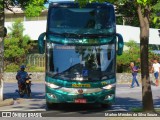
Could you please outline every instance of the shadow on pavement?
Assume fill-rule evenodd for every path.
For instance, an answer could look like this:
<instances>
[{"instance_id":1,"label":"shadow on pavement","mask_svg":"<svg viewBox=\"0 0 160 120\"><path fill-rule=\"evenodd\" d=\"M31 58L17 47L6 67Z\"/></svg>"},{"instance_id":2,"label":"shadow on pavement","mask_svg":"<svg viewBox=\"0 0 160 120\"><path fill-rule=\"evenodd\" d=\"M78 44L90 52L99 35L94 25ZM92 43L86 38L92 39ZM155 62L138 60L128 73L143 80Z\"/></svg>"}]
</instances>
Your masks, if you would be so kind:
<instances>
[{"instance_id":1,"label":"shadow on pavement","mask_svg":"<svg viewBox=\"0 0 160 120\"><path fill-rule=\"evenodd\" d=\"M115 104L114 104L111 106L107 108L102 108L100 104L96 103L90 104L81 104L65 103L57 104L53 104L53 106L50 110L49 108L49 112L51 110L60 110L66 112L76 111L87 110L93 111L98 110L114 110L129 111L130 107L134 106L134 107L138 106L137 107L143 106L142 105L141 101L127 97L128 98L123 98L117 97L116 100Z\"/></svg>"},{"instance_id":2,"label":"shadow on pavement","mask_svg":"<svg viewBox=\"0 0 160 120\"><path fill-rule=\"evenodd\" d=\"M139 107L141 106L141 102L135 99L129 98L130 97L125 98L121 98L117 97L116 99L116 103L110 107L102 108L100 104L94 103L96 104L70 104L72 103L64 104L66 103L60 104L54 104L51 109L46 109L47 111L42 114L45 116L58 116L56 117L64 116L69 117L74 116L72 117L77 116L94 117L92 116L99 117L104 117L104 114L110 112L112 113L117 112L130 112L130 108L133 107Z\"/></svg>"},{"instance_id":3,"label":"shadow on pavement","mask_svg":"<svg viewBox=\"0 0 160 120\"><path fill-rule=\"evenodd\" d=\"M4 97L5 99L12 98L15 100L19 98L21 98L18 93L19 92L15 92L11 93L4 93ZM32 94L31 98L38 99L45 99L44 93L32 92ZM28 99L27 95L25 94L26 95L22 98Z\"/></svg>"}]
</instances>

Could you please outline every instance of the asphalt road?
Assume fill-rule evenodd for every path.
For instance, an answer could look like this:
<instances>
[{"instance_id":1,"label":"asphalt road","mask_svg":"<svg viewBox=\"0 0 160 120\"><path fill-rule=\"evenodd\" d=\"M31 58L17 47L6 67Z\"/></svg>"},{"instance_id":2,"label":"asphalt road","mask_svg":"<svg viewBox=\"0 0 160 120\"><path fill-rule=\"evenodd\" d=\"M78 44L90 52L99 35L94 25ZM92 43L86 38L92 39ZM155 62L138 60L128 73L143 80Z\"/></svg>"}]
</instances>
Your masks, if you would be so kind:
<instances>
[{"instance_id":1,"label":"asphalt road","mask_svg":"<svg viewBox=\"0 0 160 120\"><path fill-rule=\"evenodd\" d=\"M129 88L129 85L127 84L121 84L117 85L116 94L116 103L109 108L101 108L100 105L96 104L87 104L82 105L68 104L63 104L56 106L51 110L47 110L45 103L45 99L44 94L45 88L43 83L33 83L32 88L32 99L28 99L27 96L24 97L23 102L19 104L18 103L14 103L16 104L10 106L0 107L0 111L44 111L42 112L44 116L68 116L66 117L75 116L85 116L89 117L93 116L100 117L104 116L106 112L115 112L119 111L121 112L130 111L131 108L136 107L141 107L142 105L141 98L142 100L142 89L141 87ZM17 88L17 84L15 83L5 83L4 86L4 96L7 98L11 98L18 99L19 97L17 92L15 92ZM160 87L158 87L152 86L153 99L155 107L160 107Z\"/></svg>"}]
</instances>

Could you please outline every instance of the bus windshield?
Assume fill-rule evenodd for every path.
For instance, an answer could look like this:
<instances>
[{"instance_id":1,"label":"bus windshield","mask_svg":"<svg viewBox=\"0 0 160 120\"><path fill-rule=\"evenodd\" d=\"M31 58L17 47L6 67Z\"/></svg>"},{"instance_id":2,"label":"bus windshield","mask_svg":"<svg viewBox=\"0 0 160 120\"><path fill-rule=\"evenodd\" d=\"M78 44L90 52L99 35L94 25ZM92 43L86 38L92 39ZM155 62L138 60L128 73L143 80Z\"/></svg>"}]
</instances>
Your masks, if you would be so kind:
<instances>
[{"instance_id":1,"label":"bus windshield","mask_svg":"<svg viewBox=\"0 0 160 120\"><path fill-rule=\"evenodd\" d=\"M77 46L71 45L73 46L57 44L50 42L51 43L47 43L48 53L48 68L49 68L47 73L56 79L69 80L83 81L88 80L92 80L90 81L97 80L104 80L115 77L114 75L115 71L115 45L113 44L100 45L92 46Z\"/></svg>"},{"instance_id":2,"label":"bus windshield","mask_svg":"<svg viewBox=\"0 0 160 120\"><path fill-rule=\"evenodd\" d=\"M52 33L65 34L63 33L80 34L100 34L111 35L116 32L115 29L115 22L114 9L110 7L105 7L107 8L50 8L48 18L48 31Z\"/></svg>"}]
</instances>

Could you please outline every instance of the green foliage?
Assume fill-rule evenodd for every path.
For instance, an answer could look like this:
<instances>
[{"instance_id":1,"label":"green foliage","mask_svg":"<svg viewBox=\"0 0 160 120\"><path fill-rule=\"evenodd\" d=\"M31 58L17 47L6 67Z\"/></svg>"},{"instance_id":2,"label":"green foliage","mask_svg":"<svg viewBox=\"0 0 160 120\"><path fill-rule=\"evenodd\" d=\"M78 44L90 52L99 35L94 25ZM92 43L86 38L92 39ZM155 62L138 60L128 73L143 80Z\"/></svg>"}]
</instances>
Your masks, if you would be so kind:
<instances>
[{"instance_id":1,"label":"green foliage","mask_svg":"<svg viewBox=\"0 0 160 120\"><path fill-rule=\"evenodd\" d=\"M139 57L140 59L140 49L138 45L135 41L131 40L127 43L125 43L125 47L126 46L128 50L125 50L121 56L117 56L117 65L118 67L122 66L126 66L123 71L123 72L127 72L128 71L128 67L130 63L131 62L135 62L137 66L138 65L140 64Z\"/></svg>"},{"instance_id":2,"label":"green foliage","mask_svg":"<svg viewBox=\"0 0 160 120\"><path fill-rule=\"evenodd\" d=\"M78 2L82 8L85 4L86 6L86 3L99 2L100 3L104 2L108 2L112 3L116 0L107 0L109 1L103 0L75 0L75 2Z\"/></svg>"},{"instance_id":3,"label":"green foliage","mask_svg":"<svg viewBox=\"0 0 160 120\"><path fill-rule=\"evenodd\" d=\"M25 14L27 17L34 17L39 16L42 10L42 7L40 6L35 6L31 4L30 5L26 7ZM34 8L34 9L33 10L33 8Z\"/></svg>"},{"instance_id":4,"label":"green foliage","mask_svg":"<svg viewBox=\"0 0 160 120\"><path fill-rule=\"evenodd\" d=\"M142 4L144 6L145 6L151 2L150 0L137 0L137 3Z\"/></svg>"},{"instance_id":5,"label":"green foliage","mask_svg":"<svg viewBox=\"0 0 160 120\"><path fill-rule=\"evenodd\" d=\"M32 17L39 16L41 12L44 8L44 5L43 7L44 3L48 0L6 0L6 3L5 1L6 6L10 6L11 5L12 6L16 5L21 7L24 11L27 17Z\"/></svg>"},{"instance_id":6,"label":"green foliage","mask_svg":"<svg viewBox=\"0 0 160 120\"><path fill-rule=\"evenodd\" d=\"M117 25L118 24L122 24L123 22L118 21L119 19L123 19L125 21L125 25L130 25L139 27L139 23L138 16L134 3L133 5L132 2L128 2L122 5L116 5L117 11L116 9L117 13L117 14L121 14L122 16L117 17Z\"/></svg>"},{"instance_id":7,"label":"green foliage","mask_svg":"<svg viewBox=\"0 0 160 120\"><path fill-rule=\"evenodd\" d=\"M29 65L25 65L27 66L26 71L29 72L44 72L45 70L45 68L43 67L38 67ZM5 69L5 72L17 72L20 68L20 66L16 64L12 63L12 64L7 65Z\"/></svg>"},{"instance_id":8,"label":"green foliage","mask_svg":"<svg viewBox=\"0 0 160 120\"><path fill-rule=\"evenodd\" d=\"M3 0L0 0L0 10L3 9L3 5L2 5L3 4ZM0 11L0 12L2 12Z\"/></svg>"},{"instance_id":9,"label":"green foliage","mask_svg":"<svg viewBox=\"0 0 160 120\"><path fill-rule=\"evenodd\" d=\"M156 4L153 6L152 7L152 14L151 19L152 17L152 23L154 28L160 28L160 0L158 0Z\"/></svg>"},{"instance_id":10,"label":"green foliage","mask_svg":"<svg viewBox=\"0 0 160 120\"><path fill-rule=\"evenodd\" d=\"M135 41L131 40L127 43L125 43L125 47L126 46L128 50L125 50L121 56L117 56L117 71L120 72L130 72L130 70L129 66L130 62L134 62L136 65L140 67L140 48L139 46ZM153 53L151 49L152 49L154 48L150 48L149 53L149 64L150 68L153 61L154 57L155 58L158 60L160 60L159 57L159 55L158 55L154 53Z\"/></svg>"},{"instance_id":11,"label":"green foliage","mask_svg":"<svg viewBox=\"0 0 160 120\"><path fill-rule=\"evenodd\" d=\"M45 70L45 68L43 67L39 67L31 65L27 65L27 67L26 71L29 72L44 72Z\"/></svg>"},{"instance_id":12,"label":"green foliage","mask_svg":"<svg viewBox=\"0 0 160 120\"><path fill-rule=\"evenodd\" d=\"M18 5L22 7L23 8L24 8L30 4L32 4L37 6L41 6L48 0L9 0L10 2L10 3Z\"/></svg>"},{"instance_id":13,"label":"green foliage","mask_svg":"<svg viewBox=\"0 0 160 120\"><path fill-rule=\"evenodd\" d=\"M157 2L152 8L158 11L159 9L160 11L160 0L157 0Z\"/></svg>"},{"instance_id":14,"label":"green foliage","mask_svg":"<svg viewBox=\"0 0 160 120\"><path fill-rule=\"evenodd\" d=\"M19 70L19 66L13 63L8 65L7 65L5 69L5 72L17 72Z\"/></svg>"},{"instance_id":15,"label":"green foliage","mask_svg":"<svg viewBox=\"0 0 160 120\"><path fill-rule=\"evenodd\" d=\"M31 39L30 38L28 35L23 35L23 33L24 29L23 24L20 20L16 20L12 25L12 26L13 27L9 28L11 32L7 34L9 35L5 38L4 43L4 53L5 63L6 65L12 63L16 63L14 64L19 65L25 62L26 60L26 56L29 50L32 49L33 44L31 43L30 42Z\"/></svg>"},{"instance_id":16,"label":"green foliage","mask_svg":"<svg viewBox=\"0 0 160 120\"><path fill-rule=\"evenodd\" d=\"M30 0L28 4L25 8L25 13L27 17L32 17L39 16L44 7L43 4L44 4L44 0Z\"/></svg>"},{"instance_id":17,"label":"green foliage","mask_svg":"<svg viewBox=\"0 0 160 120\"><path fill-rule=\"evenodd\" d=\"M140 49L138 45L135 41L131 40L127 43L125 43L125 47L126 46L128 50L125 50L121 56L117 56L117 64L128 64L132 61L136 62L138 59L139 57L140 59Z\"/></svg>"},{"instance_id":18,"label":"green foliage","mask_svg":"<svg viewBox=\"0 0 160 120\"><path fill-rule=\"evenodd\" d=\"M160 0L107 0L107 2L114 3L112 4L116 5L118 13L124 15L122 16L126 18L125 21L126 21L125 23L126 25L139 26L139 20L137 12L137 4L140 4L143 9L143 11L142 11L143 13L146 5L150 6L151 10L150 19L150 27L155 28L160 28L160 16L157 15L158 14L160 15ZM84 5L88 2L106 2L106 0L74 0L77 1L82 5ZM122 24L123 23L120 18L120 16L117 21L118 24Z\"/></svg>"}]
</instances>

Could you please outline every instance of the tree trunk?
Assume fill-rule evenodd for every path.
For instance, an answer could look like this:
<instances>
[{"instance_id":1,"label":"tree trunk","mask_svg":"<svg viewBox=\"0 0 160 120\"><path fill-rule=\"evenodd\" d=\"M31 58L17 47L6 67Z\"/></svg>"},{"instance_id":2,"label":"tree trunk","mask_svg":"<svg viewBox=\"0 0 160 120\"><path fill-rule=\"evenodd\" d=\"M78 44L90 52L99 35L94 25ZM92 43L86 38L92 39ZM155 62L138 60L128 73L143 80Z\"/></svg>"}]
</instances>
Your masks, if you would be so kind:
<instances>
[{"instance_id":1,"label":"tree trunk","mask_svg":"<svg viewBox=\"0 0 160 120\"><path fill-rule=\"evenodd\" d=\"M138 12L140 24L140 50L141 54L140 52L141 60L141 71L142 87L142 94L143 110L146 111L153 111L154 109L152 95L151 84L149 74L149 70L148 53L149 36L149 12L147 8L147 6L145 10L146 10L142 16L142 10L140 4L138 7Z\"/></svg>"},{"instance_id":2,"label":"tree trunk","mask_svg":"<svg viewBox=\"0 0 160 120\"><path fill-rule=\"evenodd\" d=\"M3 40L4 38L4 1L2 0L0 0L0 100L3 100L3 66L4 68L3 64L4 60L3 62L3 58L4 54L3 56L4 50Z\"/></svg>"}]
</instances>

